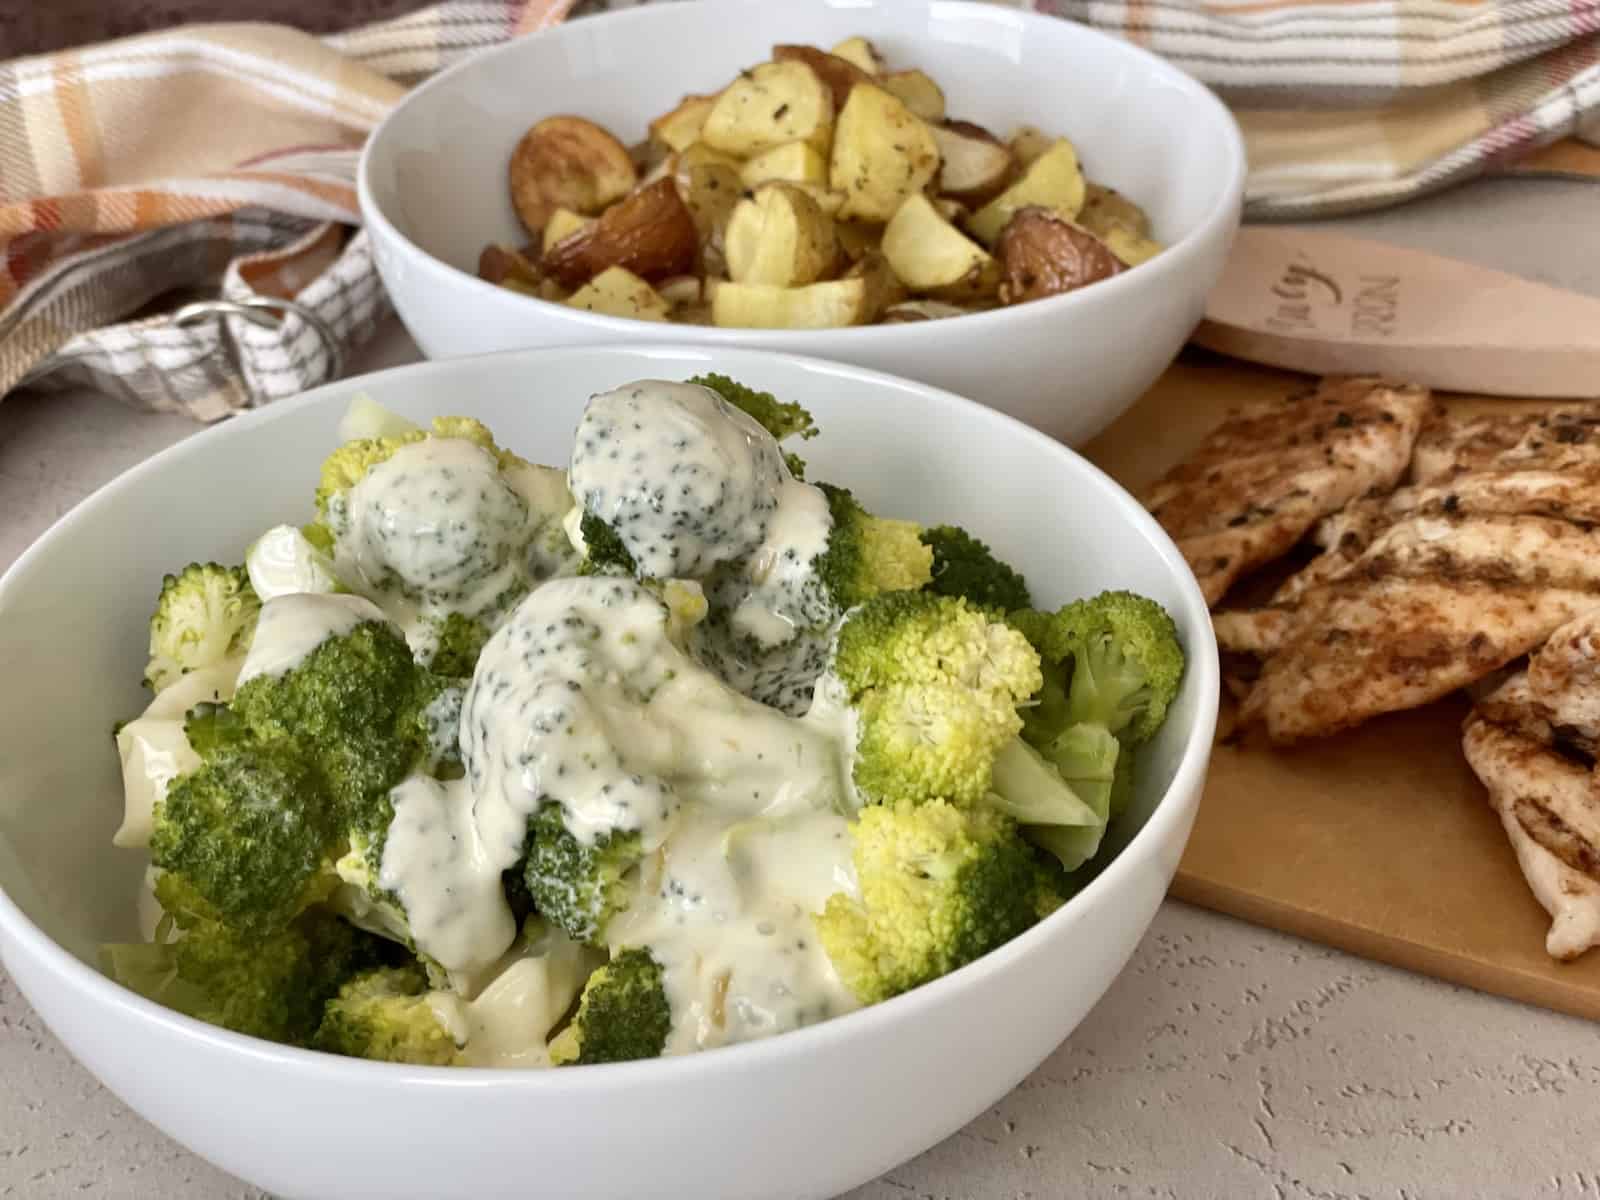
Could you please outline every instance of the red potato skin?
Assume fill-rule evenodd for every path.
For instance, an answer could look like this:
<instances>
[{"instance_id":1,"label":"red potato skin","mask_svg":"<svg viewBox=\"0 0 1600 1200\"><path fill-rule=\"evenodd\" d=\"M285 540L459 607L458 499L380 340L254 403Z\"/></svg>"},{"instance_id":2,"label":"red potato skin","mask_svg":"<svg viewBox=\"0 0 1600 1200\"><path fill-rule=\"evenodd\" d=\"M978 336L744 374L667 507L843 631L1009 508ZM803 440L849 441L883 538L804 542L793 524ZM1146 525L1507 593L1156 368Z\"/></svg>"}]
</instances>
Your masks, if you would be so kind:
<instances>
[{"instance_id":1,"label":"red potato skin","mask_svg":"<svg viewBox=\"0 0 1600 1200\"><path fill-rule=\"evenodd\" d=\"M671 178L662 178L606 209L594 224L571 234L546 250L541 265L546 274L567 286L579 286L611 266L620 266L649 281L692 272L698 256L699 240L694 221Z\"/></svg>"},{"instance_id":2,"label":"red potato skin","mask_svg":"<svg viewBox=\"0 0 1600 1200\"><path fill-rule=\"evenodd\" d=\"M995 250L1003 268L998 297L1006 305L1021 303L1068 292L1113 276L1126 269L1106 245L1092 234L1043 207L1026 207L1015 213L1001 234Z\"/></svg>"}]
</instances>

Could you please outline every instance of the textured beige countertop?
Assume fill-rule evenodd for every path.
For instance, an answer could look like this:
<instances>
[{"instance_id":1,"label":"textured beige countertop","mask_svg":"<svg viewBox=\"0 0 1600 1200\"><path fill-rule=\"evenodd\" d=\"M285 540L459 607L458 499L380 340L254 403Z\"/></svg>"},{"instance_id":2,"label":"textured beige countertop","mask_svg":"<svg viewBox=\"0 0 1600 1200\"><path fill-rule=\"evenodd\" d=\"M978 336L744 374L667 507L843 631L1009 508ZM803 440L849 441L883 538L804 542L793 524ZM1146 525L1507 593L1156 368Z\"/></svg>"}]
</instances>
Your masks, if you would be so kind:
<instances>
[{"instance_id":1,"label":"textured beige countertop","mask_svg":"<svg viewBox=\"0 0 1600 1200\"><path fill-rule=\"evenodd\" d=\"M1411 1200L1476 1197L1600 1198L1593 1117L1600 1108L1600 1033L1594 1026L1374 964L1175 903L1165 905L1125 973L1075 1034L1011 1095L952 1138L852 1195L851 1200L1020 1200L1025 1197L1216 1197L1231 1200ZM69 1057L0 971L0 1197L195 1200L263 1196L203 1163L132 1114ZM16 397L0 404L0 568L73 504L120 471L195 430L186 420L133 413L97 396ZM1600 186L1532 180L1483 183L1389 215L1339 224L1600 295ZM405 362L414 352L396 329L359 366Z\"/></svg>"}]
</instances>

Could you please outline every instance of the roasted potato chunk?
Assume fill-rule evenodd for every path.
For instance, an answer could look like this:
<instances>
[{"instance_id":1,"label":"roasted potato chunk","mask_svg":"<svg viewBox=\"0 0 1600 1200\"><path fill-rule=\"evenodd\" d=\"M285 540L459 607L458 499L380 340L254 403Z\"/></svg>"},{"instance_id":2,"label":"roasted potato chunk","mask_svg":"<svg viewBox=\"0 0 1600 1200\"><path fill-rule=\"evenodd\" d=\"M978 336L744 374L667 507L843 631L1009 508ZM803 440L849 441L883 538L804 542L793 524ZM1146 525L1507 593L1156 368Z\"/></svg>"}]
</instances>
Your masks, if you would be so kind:
<instances>
[{"instance_id":1,"label":"roasted potato chunk","mask_svg":"<svg viewBox=\"0 0 1600 1200\"><path fill-rule=\"evenodd\" d=\"M937 186L940 194L972 206L979 206L1003 191L1013 175L1015 164L1011 151L988 131L975 124L962 121L946 121L930 127L941 157Z\"/></svg>"},{"instance_id":2,"label":"roasted potato chunk","mask_svg":"<svg viewBox=\"0 0 1600 1200\"><path fill-rule=\"evenodd\" d=\"M733 82L719 96L701 128L700 139L712 148L745 158L787 142L806 141L823 151L829 146L834 120L832 93L811 68L800 61L764 63Z\"/></svg>"},{"instance_id":3,"label":"roasted potato chunk","mask_svg":"<svg viewBox=\"0 0 1600 1200\"><path fill-rule=\"evenodd\" d=\"M878 85L898 98L914 115L927 122L934 123L944 120L946 115L946 100L943 92L933 80L920 70L905 70L882 75L877 81Z\"/></svg>"},{"instance_id":4,"label":"roasted potato chunk","mask_svg":"<svg viewBox=\"0 0 1600 1200\"><path fill-rule=\"evenodd\" d=\"M882 225L836 220L835 229L841 248L846 257L853 261L857 261L869 253L877 250L881 242L883 230Z\"/></svg>"},{"instance_id":5,"label":"roasted potato chunk","mask_svg":"<svg viewBox=\"0 0 1600 1200\"><path fill-rule=\"evenodd\" d=\"M1015 129L1010 139L1009 148L1020 166L1026 167L1050 149L1056 139L1036 128L1030 125L1022 125Z\"/></svg>"},{"instance_id":6,"label":"roasted potato chunk","mask_svg":"<svg viewBox=\"0 0 1600 1200\"><path fill-rule=\"evenodd\" d=\"M870 41L863 37L857 36L846 39L830 49L829 53L851 63L869 76L877 76L883 74L885 67L884 60Z\"/></svg>"},{"instance_id":7,"label":"roasted potato chunk","mask_svg":"<svg viewBox=\"0 0 1600 1200\"><path fill-rule=\"evenodd\" d=\"M841 257L832 220L808 193L791 185L769 184L759 189L752 198L739 201L728 223L724 248L730 277L736 283L796 287L821 280L832 273Z\"/></svg>"},{"instance_id":8,"label":"roasted potato chunk","mask_svg":"<svg viewBox=\"0 0 1600 1200\"><path fill-rule=\"evenodd\" d=\"M856 85L838 121L830 162L830 187L845 196L840 218L885 222L893 216L907 197L923 190L939 169L939 153L931 130L896 97L873 84Z\"/></svg>"},{"instance_id":9,"label":"roasted potato chunk","mask_svg":"<svg viewBox=\"0 0 1600 1200\"><path fill-rule=\"evenodd\" d=\"M716 95L686 95L675 108L651 121L649 127L650 140L674 152L680 152L699 140L703 126L717 99Z\"/></svg>"},{"instance_id":10,"label":"roasted potato chunk","mask_svg":"<svg viewBox=\"0 0 1600 1200\"><path fill-rule=\"evenodd\" d=\"M667 321L672 307L647 282L621 266L613 266L600 273L565 301L568 306L606 315L651 321Z\"/></svg>"},{"instance_id":11,"label":"roasted potato chunk","mask_svg":"<svg viewBox=\"0 0 1600 1200\"><path fill-rule=\"evenodd\" d=\"M606 210L594 223L567 236L546 250L541 266L548 275L571 286L589 280L612 266L620 266L643 278L657 278L685 273L694 267L699 242L695 222L672 179L664 179L638 191Z\"/></svg>"},{"instance_id":12,"label":"roasted potato chunk","mask_svg":"<svg viewBox=\"0 0 1600 1200\"><path fill-rule=\"evenodd\" d=\"M797 61L806 64L831 91L835 112L843 108L853 87L859 82L871 82L871 76L849 61L814 47L805 45L775 45L772 56L775 62Z\"/></svg>"},{"instance_id":13,"label":"roasted potato chunk","mask_svg":"<svg viewBox=\"0 0 1600 1200\"><path fill-rule=\"evenodd\" d=\"M1150 231L1148 217L1140 207L1115 190L1092 182L1086 182L1084 206L1075 220L1097 236L1103 237L1111 227L1119 225L1140 236L1149 237Z\"/></svg>"},{"instance_id":14,"label":"roasted potato chunk","mask_svg":"<svg viewBox=\"0 0 1600 1200\"><path fill-rule=\"evenodd\" d=\"M828 180L827 158L814 146L806 142L790 142L763 152L744 163L739 173L739 178L744 187L752 189L768 182L802 183L826 187Z\"/></svg>"},{"instance_id":15,"label":"roasted potato chunk","mask_svg":"<svg viewBox=\"0 0 1600 1200\"><path fill-rule=\"evenodd\" d=\"M675 156L673 178L680 195L692 218L702 247L713 246L721 249L728 221L742 193L738 161L697 141Z\"/></svg>"},{"instance_id":16,"label":"roasted potato chunk","mask_svg":"<svg viewBox=\"0 0 1600 1200\"><path fill-rule=\"evenodd\" d=\"M908 323L963 315L970 310L960 306L939 300L922 299L902 302L891 306L883 312L881 319L882 323Z\"/></svg>"},{"instance_id":17,"label":"roasted potato chunk","mask_svg":"<svg viewBox=\"0 0 1600 1200\"><path fill-rule=\"evenodd\" d=\"M895 273L912 291L952 298L975 297L993 293L999 281L999 266L991 255L943 218L925 195L917 194L906 199L884 231L882 253Z\"/></svg>"},{"instance_id":18,"label":"roasted potato chunk","mask_svg":"<svg viewBox=\"0 0 1600 1200\"><path fill-rule=\"evenodd\" d=\"M568 209L561 208L552 213L544 228L541 239L541 249L546 252L554 245L568 236L594 224L595 218L583 216Z\"/></svg>"},{"instance_id":19,"label":"roasted potato chunk","mask_svg":"<svg viewBox=\"0 0 1600 1200\"><path fill-rule=\"evenodd\" d=\"M861 323L877 322L888 308L906 299L906 289L883 255L876 251L869 251L851 265L841 278L846 279L860 278L865 285Z\"/></svg>"},{"instance_id":20,"label":"roasted potato chunk","mask_svg":"<svg viewBox=\"0 0 1600 1200\"><path fill-rule=\"evenodd\" d=\"M627 148L602 127L577 116L555 116L539 121L524 134L514 151L508 167L512 201L520 219L531 234L540 236L553 211L563 207L584 215L594 214L628 193L637 183L637 174Z\"/></svg>"},{"instance_id":21,"label":"roasted potato chunk","mask_svg":"<svg viewBox=\"0 0 1600 1200\"><path fill-rule=\"evenodd\" d=\"M1125 266L1136 266L1159 254L1164 248L1160 242L1137 233L1121 225L1111 225L1100 238Z\"/></svg>"},{"instance_id":22,"label":"roasted potato chunk","mask_svg":"<svg viewBox=\"0 0 1600 1200\"><path fill-rule=\"evenodd\" d=\"M512 248L491 243L480 254L477 273L480 278L493 284L503 284L514 281L527 285L528 290L533 288L541 281L542 274L537 265L522 253Z\"/></svg>"},{"instance_id":23,"label":"roasted potato chunk","mask_svg":"<svg viewBox=\"0 0 1600 1200\"><path fill-rule=\"evenodd\" d=\"M861 324L867 320L867 283L863 278L854 277L789 288L755 284L719 283L712 293L712 320L715 325L725 327L792 329L821 329Z\"/></svg>"},{"instance_id":24,"label":"roasted potato chunk","mask_svg":"<svg viewBox=\"0 0 1600 1200\"><path fill-rule=\"evenodd\" d=\"M1072 222L1085 203L1086 188L1075 150L1068 139L1057 139L1048 150L1029 165L1020 178L974 214L968 227L975 237L986 245L992 246L1015 212L1025 207L1045 207Z\"/></svg>"},{"instance_id":25,"label":"roasted potato chunk","mask_svg":"<svg viewBox=\"0 0 1600 1200\"><path fill-rule=\"evenodd\" d=\"M1120 273L1125 268L1107 246L1088 231L1044 207L1026 207L1014 214L999 237L998 252L1003 271L998 294L1004 304L1014 304L1069 292Z\"/></svg>"}]
</instances>

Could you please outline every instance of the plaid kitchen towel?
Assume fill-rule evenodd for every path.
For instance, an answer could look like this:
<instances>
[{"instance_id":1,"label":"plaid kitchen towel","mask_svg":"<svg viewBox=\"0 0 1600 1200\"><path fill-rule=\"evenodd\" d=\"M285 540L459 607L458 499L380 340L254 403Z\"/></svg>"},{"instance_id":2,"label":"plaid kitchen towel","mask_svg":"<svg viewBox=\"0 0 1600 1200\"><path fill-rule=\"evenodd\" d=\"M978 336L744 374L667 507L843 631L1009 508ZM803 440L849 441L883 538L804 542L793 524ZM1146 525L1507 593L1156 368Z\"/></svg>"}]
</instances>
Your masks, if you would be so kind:
<instances>
[{"instance_id":1,"label":"plaid kitchen towel","mask_svg":"<svg viewBox=\"0 0 1600 1200\"><path fill-rule=\"evenodd\" d=\"M196 26L0 65L0 396L19 384L92 385L137 405L211 420L321 383L387 310L365 239L355 228L354 168L361 142L407 86L472 51L561 21L574 0L449 0L410 16L323 39L269 24ZM1392 203L1501 167L1571 133L1600 141L1600 0L1009 0L1117 33L1170 58L1223 93L1240 116L1251 152L1248 215L1260 218L1316 216ZM168 310L182 296L218 295L236 307L179 324ZM628 6L629 0L589 0L579 11Z\"/></svg>"}]
</instances>

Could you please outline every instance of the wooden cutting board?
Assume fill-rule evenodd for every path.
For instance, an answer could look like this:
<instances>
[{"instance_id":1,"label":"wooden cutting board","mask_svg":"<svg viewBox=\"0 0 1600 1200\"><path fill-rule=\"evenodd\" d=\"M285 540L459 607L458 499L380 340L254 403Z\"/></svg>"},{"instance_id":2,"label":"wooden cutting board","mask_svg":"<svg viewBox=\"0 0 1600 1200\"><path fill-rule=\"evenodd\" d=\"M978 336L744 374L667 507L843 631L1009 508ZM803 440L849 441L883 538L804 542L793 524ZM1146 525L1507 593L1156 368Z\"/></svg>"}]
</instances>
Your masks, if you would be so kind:
<instances>
[{"instance_id":1,"label":"wooden cutting board","mask_svg":"<svg viewBox=\"0 0 1600 1200\"><path fill-rule=\"evenodd\" d=\"M1351 733L1290 750L1218 744L1196 825L1171 891L1179 899L1442 979L1600 1021L1600 949L1571 965L1556 963L1543 953L1548 919L1521 879L1511 848L1460 750L1460 724L1468 706L1457 700L1378 720ZM1279 394L1304 378L1189 351L1131 411L1084 452L1124 485L1137 491L1182 457L1234 405ZM1452 404L1517 403L1451 398Z\"/></svg>"}]
</instances>

